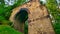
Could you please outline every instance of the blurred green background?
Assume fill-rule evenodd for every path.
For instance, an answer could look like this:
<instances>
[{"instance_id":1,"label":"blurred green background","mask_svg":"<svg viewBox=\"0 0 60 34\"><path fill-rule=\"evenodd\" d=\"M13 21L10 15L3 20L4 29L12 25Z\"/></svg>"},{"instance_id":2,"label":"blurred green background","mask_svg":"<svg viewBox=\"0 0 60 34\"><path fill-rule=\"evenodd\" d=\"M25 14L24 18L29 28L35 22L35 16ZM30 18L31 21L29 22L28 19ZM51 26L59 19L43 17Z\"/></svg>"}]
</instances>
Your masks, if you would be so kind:
<instances>
[{"instance_id":1,"label":"blurred green background","mask_svg":"<svg viewBox=\"0 0 60 34\"><path fill-rule=\"evenodd\" d=\"M30 1L28 0L0 0L0 34L23 34L20 32L18 32L14 29L13 29L12 25L13 27L13 23L9 21L9 18L11 14L13 8L14 9L16 7L17 7L25 3L26 2ZM40 0L40 2L41 4L46 6L49 12L52 22L52 24L54 28L56 34L60 34L60 1L58 0ZM28 26L26 22L25 25L26 23L25 27L26 27ZM27 28L25 30L26 34L27 32Z\"/></svg>"}]
</instances>

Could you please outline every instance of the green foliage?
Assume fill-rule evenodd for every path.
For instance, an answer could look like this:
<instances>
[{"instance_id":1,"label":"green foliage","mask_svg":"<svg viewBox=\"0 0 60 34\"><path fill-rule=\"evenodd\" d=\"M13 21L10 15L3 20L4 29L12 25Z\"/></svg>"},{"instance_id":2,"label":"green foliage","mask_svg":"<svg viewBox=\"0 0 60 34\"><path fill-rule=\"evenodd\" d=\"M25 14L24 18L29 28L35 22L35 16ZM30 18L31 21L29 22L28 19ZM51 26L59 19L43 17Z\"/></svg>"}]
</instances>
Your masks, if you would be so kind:
<instances>
[{"instance_id":1,"label":"green foliage","mask_svg":"<svg viewBox=\"0 0 60 34\"><path fill-rule=\"evenodd\" d=\"M56 34L60 34L60 29L55 29Z\"/></svg>"},{"instance_id":2,"label":"green foliage","mask_svg":"<svg viewBox=\"0 0 60 34\"><path fill-rule=\"evenodd\" d=\"M25 0L18 0L17 3L16 3L11 7L15 8L25 3L27 1Z\"/></svg>"},{"instance_id":3,"label":"green foliage","mask_svg":"<svg viewBox=\"0 0 60 34\"><path fill-rule=\"evenodd\" d=\"M28 21L26 19L24 26L25 24L24 29L24 33L27 34L28 34Z\"/></svg>"},{"instance_id":4,"label":"green foliage","mask_svg":"<svg viewBox=\"0 0 60 34\"><path fill-rule=\"evenodd\" d=\"M57 7L57 5L56 0L47 0L47 4L46 5L50 14L52 15L55 21L54 23L53 21L53 26L56 33L56 34L60 34L60 11Z\"/></svg>"},{"instance_id":5,"label":"green foliage","mask_svg":"<svg viewBox=\"0 0 60 34\"><path fill-rule=\"evenodd\" d=\"M55 23L54 25L54 29L60 29L60 23Z\"/></svg>"},{"instance_id":6,"label":"green foliage","mask_svg":"<svg viewBox=\"0 0 60 34\"><path fill-rule=\"evenodd\" d=\"M4 2L3 4L4 0L3 1L1 0L0 1L2 4L0 4L0 23L5 23L3 24L7 23L6 24L10 23L9 18L11 14L12 10L13 9L18 6L24 3L26 1L24 0L18 0L16 4L15 2L15 4L11 6L12 5L7 6L6 4L7 7L5 7L5 4Z\"/></svg>"},{"instance_id":7,"label":"green foliage","mask_svg":"<svg viewBox=\"0 0 60 34\"><path fill-rule=\"evenodd\" d=\"M0 34L22 34L22 33L15 30L9 26L5 25L0 25Z\"/></svg>"},{"instance_id":8,"label":"green foliage","mask_svg":"<svg viewBox=\"0 0 60 34\"><path fill-rule=\"evenodd\" d=\"M0 34L21 34L18 32L14 32L16 31L7 26L10 25L8 26L13 26L13 23L9 21L9 18L12 12L12 9L16 8L16 7L21 5L27 0L18 0L18 1L13 4L15 5L6 5L4 1L5 0L0 0L1 4L0 5L0 25L8 25L6 26L0 26ZM7 32L4 31L6 30ZM6 28L7 28L8 29L6 29Z\"/></svg>"}]
</instances>

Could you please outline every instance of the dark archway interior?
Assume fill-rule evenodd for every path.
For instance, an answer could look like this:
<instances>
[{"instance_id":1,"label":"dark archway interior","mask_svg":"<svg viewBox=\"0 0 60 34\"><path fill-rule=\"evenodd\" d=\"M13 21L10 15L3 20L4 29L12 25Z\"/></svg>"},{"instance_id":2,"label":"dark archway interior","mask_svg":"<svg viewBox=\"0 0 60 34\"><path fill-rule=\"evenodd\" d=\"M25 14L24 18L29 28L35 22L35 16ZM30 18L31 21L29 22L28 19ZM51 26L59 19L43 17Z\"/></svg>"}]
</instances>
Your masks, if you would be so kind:
<instances>
[{"instance_id":1,"label":"dark archway interior","mask_svg":"<svg viewBox=\"0 0 60 34\"><path fill-rule=\"evenodd\" d=\"M28 34L28 24L27 23L29 22L26 22L28 18L28 12L26 11L29 11L25 8L24 8L20 9L20 10L15 16L15 20L19 21L20 25L19 28L20 26L22 31L23 29L22 33L24 31L25 34ZM24 27L23 25L24 23ZM22 28L23 27L25 28Z\"/></svg>"},{"instance_id":2,"label":"dark archway interior","mask_svg":"<svg viewBox=\"0 0 60 34\"><path fill-rule=\"evenodd\" d=\"M28 18L28 13L25 7L25 9L22 8L16 15L15 19L21 22L21 23L25 22Z\"/></svg>"}]
</instances>

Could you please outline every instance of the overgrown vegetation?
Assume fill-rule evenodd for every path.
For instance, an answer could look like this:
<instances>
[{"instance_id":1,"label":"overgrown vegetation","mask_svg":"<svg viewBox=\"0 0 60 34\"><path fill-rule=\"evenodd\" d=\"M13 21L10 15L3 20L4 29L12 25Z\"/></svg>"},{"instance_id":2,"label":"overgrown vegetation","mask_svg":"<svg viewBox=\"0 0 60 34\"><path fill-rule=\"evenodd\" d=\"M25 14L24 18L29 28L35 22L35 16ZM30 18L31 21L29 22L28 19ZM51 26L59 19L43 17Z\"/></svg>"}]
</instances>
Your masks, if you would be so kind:
<instances>
[{"instance_id":1,"label":"overgrown vegetation","mask_svg":"<svg viewBox=\"0 0 60 34\"><path fill-rule=\"evenodd\" d=\"M10 5L8 4L6 5L4 0L0 0L0 25L4 25L4 26L0 26L0 34L17 34L15 30L11 29L10 27L6 26L5 25L8 25L11 26L12 25L12 22L9 21L9 18L13 8L14 9L16 7L23 4L26 0L18 0L18 1L15 1L13 5ZM47 0L47 2L46 2L46 6L49 12L52 15L52 20L53 22L52 22L54 29L55 30L56 34L60 34L60 9L56 7L58 7L58 5L57 3L56 0ZM26 23L25 23L26 25L25 26L26 27L26 30L24 30L27 33L27 27L28 25L27 25L27 20ZM17 33L20 34L20 33ZM41 2L43 4L43 3ZM6 28L8 28L6 29ZM7 30L5 31L5 30ZM5 32L3 33L3 32Z\"/></svg>"},{"instance_id":2,"label":"overgrown vegetation","mask_svg":"<svg viewBox=\"0 0 60 34\"><path fill-rule=\"evenodd\" d=\"M10 14L11 16L12 9L24 3L26 0L19 0L15 3L13 5L9 5L7 6L4 1L5 0L1 1L0 2L1 2L0 7L0 23L6 24L4 23L8 24L6 23L11 23L9 20Z\"/></svg>"},{"instance_id":3,"label":"overgrown vegetation","mask_svg":"<svg viewBox=\"0 0 60 34\"><path fill-rule=\"evenodd\" d=\"M56 0L47 0L47 1L46 5L49 12L52 16L53 18L52 17L53 21L52 19L53 22L52 23L56 34L60 34L60 9L58 7Z\"/></svg>"},{"instance_id":4,"label":"overgrown vegetation","mask_svg":"<svg viewBox=\"0 0 60 34\"><path fill-rule=\"evenodd\" d=\"M5 25L0 25L0 34L22 34L22 33L17 31L17 30L14 29L9 26Z\"/></svg>"},{"instance_id":5,"label":"overgrown vegetation","mask_svg":"<svg viewBox=\"0 0 60 34\"><path fill-rule=\"evenodd\" d=\"M10 30L9 30L10 28L8 27L8 25L12 27L12 25L13 23L9 21L9 17L10 17L13 8L14 9L16 7L23 4L26 0L18 0L16 1L14 0L14 2L13 2L14 4L12 5L9 4L9 2L13 1L13 0L11 0L11 1L9 0L9 1L7 0L7 1L4 0L0 0L0 25L7 25L6 27L7 27L9 32L5 32L3 31L4 29L2 30L2 29L0 29L0 31L3 31L3 32L0 32L0 34L20 34L20 33L18 33L18 32L16 33L16 31L14 30L15 32L13 32L13 29L11 29L11 33ZM5 26L2 27L2 26L0 28L5 28L5 31L6 29ZM7 2L5 5L5 2ZM8 2L7 1L8 1Z\"/></svg>"}]
</instances>

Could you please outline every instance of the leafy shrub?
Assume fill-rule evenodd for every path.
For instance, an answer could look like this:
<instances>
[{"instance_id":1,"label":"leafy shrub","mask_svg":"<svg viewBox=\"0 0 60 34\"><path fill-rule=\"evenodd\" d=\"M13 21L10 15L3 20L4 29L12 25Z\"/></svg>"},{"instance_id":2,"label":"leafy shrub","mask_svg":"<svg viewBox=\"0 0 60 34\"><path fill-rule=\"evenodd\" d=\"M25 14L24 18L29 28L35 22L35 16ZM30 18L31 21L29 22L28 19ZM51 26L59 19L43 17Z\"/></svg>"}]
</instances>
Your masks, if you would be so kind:
<instances>
[{"instance_id":1,"label":"leafy shrub","mask_svg":"<svg viewBox=\"0 0 60 34\"><path fill-rule=\"evenodd\" d=\"M22 34L22 33L17 31L9 26L5 25L0 25L0 34Z\"/></svg>"}]
</instances>

